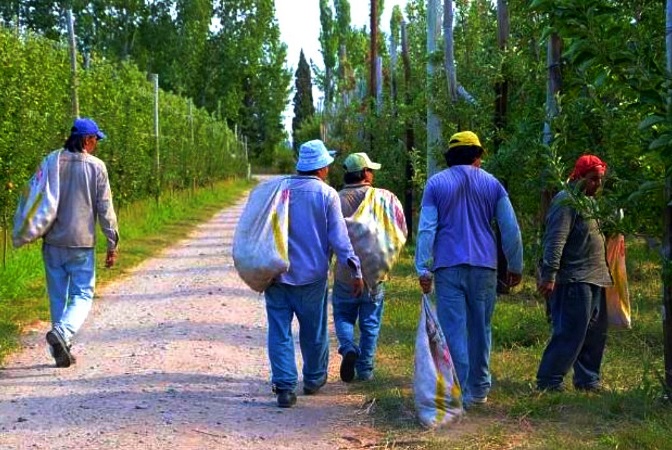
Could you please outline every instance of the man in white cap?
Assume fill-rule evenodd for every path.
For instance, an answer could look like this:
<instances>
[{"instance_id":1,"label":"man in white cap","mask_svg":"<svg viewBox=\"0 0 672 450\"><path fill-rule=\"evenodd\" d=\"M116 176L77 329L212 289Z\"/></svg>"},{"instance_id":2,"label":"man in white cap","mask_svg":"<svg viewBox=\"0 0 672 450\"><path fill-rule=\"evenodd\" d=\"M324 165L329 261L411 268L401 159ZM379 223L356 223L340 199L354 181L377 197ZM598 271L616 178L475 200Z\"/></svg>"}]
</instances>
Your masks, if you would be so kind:
<instances>
[{"instance_id":1,"label":"man in white cap","mask_svg":"<svg viewBox=\"0 0 672 450\"><path fill-rule=\"evenodd\" d=\"M288 236L289 270L278 277L264 292L268 322L268 349L271 366L273 387L279 407L288 408L296 403L296 390L298 379L291 325L294 315L299 323L299 339L303 362L303 389L305 395L315 395L327 381L328 355L327 297L329 258L333 251L339 262L349 268L353 295L359 295L364 287L359 258L355 255L349 239L337 192L325 183L333 157L321 140L312 140L300 146L296 168L298 175L290 178L288 183L289 199L289 225Z\"/></svg>"},{"instance_id":2,"label":"man in white cap","mask_svg":"<svg viewBox=\"0 0 672 450\"><path fill-rule=\"evenodd\" d=\"M382 282L375 286L366 286L360 295L353 295L350 285L350 275L347 267L337 263L334 275L334 284L332 292L332 300L335 330L339 344L339 352L343 357L340 368L340 378L345 382L350 382L356 378L361 381L367 381L373 378L374 360L383 311L384 287ZM353 153L346 158L343 164L345 170L344 177L345 186L339 193L343 215L348 218L357 211L368 192L373 187L374 171L381 169L381 164L372 161L366 153ZM355 338L355 326L358 322L360 332L359 343ZM401 226L406 229L405 221Z\"/></svg>"}]
</instances>

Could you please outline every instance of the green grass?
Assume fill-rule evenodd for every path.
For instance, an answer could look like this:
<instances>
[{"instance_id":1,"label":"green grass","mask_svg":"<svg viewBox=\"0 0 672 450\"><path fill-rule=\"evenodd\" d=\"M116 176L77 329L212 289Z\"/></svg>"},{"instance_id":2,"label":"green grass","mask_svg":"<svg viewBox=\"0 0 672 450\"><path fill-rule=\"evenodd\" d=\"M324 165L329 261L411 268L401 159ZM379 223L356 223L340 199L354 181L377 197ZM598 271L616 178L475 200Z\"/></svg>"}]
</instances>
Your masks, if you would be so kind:
<instances>
[{"instance_id":1,"label":"green grass","mask_svg":"<svg viewBox=\"0 0 672 450\"><path fill-rule=\"evenodd\" d=\"M641 242L630 240L627 245L633 328L629 330L610 330L602 370L605 393L591 394L576 392L571 389L564 393L539 393L534 389L536 371L551 328L546 319L544 303L535 291L535 283L531 274L527 274L522 285L511 295L499 297L493 321L493 348L491 362L493 385L488 404L470 410L463 421L433 432L423 430L416 419L413 404L413 353L421 296L412 265L412 248L407 248L386 289L386 303L377 356L376 382L352 385L370 400L375 399L372 418L377 427L386 434L386 448L459 449L505 449L515 448L540 449L671 449L672 404L661 400L662 390L658 377L663 371L663 347L661 305L660 257ZM566 380L571 387L571 373Z\"/></svg>"},{"instance_id":2,"label":"green grass","mask_svg":"<svg viewBox=\"0 0 672 450\"><path fill-rule=\"evenodd\" d=\"M117 211L120 230L120 247L117 265L111 269L104 269L105 245L103 237L99 233L97 253L97 278L98 286L125 275L128 270L159 251L186 236L195 225L208 219L222 208L235 202L252 184L244 180L228 180L203 189L164 193L158 204L155 200L140 201ZM40 248L40 243L36 242L15 250L8 245L5 266L0 268L0 363L11 352L18 348L20 333L35 322L49 320L49 313ZM0 248L4 247L0 236Z\"/></svg>"}]
</instances>

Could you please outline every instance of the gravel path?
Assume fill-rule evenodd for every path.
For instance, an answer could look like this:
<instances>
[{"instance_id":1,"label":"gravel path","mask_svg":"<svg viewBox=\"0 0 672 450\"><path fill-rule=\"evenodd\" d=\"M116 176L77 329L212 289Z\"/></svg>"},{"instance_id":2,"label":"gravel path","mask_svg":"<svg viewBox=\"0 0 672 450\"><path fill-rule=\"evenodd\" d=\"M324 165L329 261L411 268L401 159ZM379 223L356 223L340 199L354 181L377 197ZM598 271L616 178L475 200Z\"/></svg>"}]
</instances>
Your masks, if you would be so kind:
<instances>
[{"instance_id":1,"label":"gravel path","mask_svg":"<svg viewBox=\"0 0 672 450\"><path fill-rule=\"evenodd\" d=\"M23 351L9 358L0 372L0 449L167 449L311 449L372 448L377 439L361 396L348 393L348 387L338 380L339 358L332 338L329 382L317 396L301 396L293 409L278 409L270 389L270 376L265 344L266 322L263 299L246 287L235 273L230 255L233 231L244 204L245 199L198 227L188 238L135 268L126 278L99 288L93 310L72 348L79 361L69 369L56 369L46 351L44 336L49 324L40 324L26 334Z\"/></svg>"}]
</instances>

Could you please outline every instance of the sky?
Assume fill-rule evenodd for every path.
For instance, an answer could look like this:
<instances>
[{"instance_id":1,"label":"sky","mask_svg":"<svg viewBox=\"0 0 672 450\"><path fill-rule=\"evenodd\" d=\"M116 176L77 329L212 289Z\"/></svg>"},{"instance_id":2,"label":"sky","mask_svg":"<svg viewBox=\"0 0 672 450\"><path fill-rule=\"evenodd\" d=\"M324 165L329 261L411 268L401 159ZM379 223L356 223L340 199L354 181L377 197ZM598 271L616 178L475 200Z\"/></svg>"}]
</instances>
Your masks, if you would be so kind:
<instances>
[{"instance_id":1,"label":"sky","mask_svg":"<svg viewBox=\"0 0 672 450\"><path fill-rule=\"evenodd\" d=\"M276 17L278 21L281 33L281 39L287 46L287 65L294 75L298 64L301 49L310 65L311 59L318 67L323 67L319 41L320 23L319 0L275 0ZM370 0L350 0L351 14L351 26L359 28L365 26L369 30L370 18ZM392 9L395 5L399 5L403 11L407 2L406 0L385 0L385 5L380 24L382 32L389 33L389 26ZM289 133L291 139L291 123L293 116L292 106L293 92L285 113L285 128ZM314 89L313 96L317 107L321 93ZM292 88L295 81L292 79Z\"/></svg>"}]
</instances>

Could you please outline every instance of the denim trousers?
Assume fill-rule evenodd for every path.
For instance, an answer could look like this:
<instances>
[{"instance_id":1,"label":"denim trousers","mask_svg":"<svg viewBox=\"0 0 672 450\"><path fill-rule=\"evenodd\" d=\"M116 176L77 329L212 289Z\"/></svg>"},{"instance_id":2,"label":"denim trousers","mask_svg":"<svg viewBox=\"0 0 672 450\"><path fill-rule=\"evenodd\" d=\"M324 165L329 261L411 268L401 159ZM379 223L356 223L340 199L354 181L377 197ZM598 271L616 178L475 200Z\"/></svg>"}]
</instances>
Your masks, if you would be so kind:
<instances>
[{"instance_id":1,"label":"denim trousers","mask_svg":"<svg viewBox=\"0 0 672 450\"><path fill-rule=\"evenodd\" d=\"M328 338L328 327L327 278L310 284L297 286L275 282L264 291L268 324L267 344L272 375L271 381L276 391L287 390L295 391L298 381L298 376L295 355L294 343L291 325L295 315L299 325L299 341L303 364L302 370L304 387L316 388L322 385L327 379L329 345Z\"/></svg>"},{"instance_id":2,"label":"denim trousers","mask_svg":"<svg viewBox=\"0 0 672 450\"><path fill-rule=\"evenodd\" d=\"M95 269L95 250L91 248L71 248L54 246L44 243L42 249L47 288L50 304L50 310L52 326L58 330L68 343L79 330L90 312L93 300L96 276Z\"/></svg>"},{"instance_id":3,"label":"denim trousers","mask_svg":"<svg viewBox=\"0 0 672 450\"><path fill-rule=\"evenodd\" d=\"M608 322L605 288L586 283L569 283L556 285L549 301L552 321L552 336L543 354L537 374L537 385L539 389L558 388L562 386L564 377L573 366L573 386L580 388L597 386L600 382L600 369L606 341Z\"/></svg>"},{"instance_id":4,"label":"denim trousers","mask_svg":"<svg viewBox=\"0 0 672 450\"><path fill-rule=\"evenodd\" d=\"M362 294L358 297L354 297L352 293L352 285L335 280L332 293L332 301L335 331L339 344L339 354L344 355L353 350L358 356L355 365L357 377L361 379L368 379L373 375L374 361L384 305L384 288L381 283L375 293L365 288ZM359 344L355 340L355 326L357 322L359 327Z\"/></svg>"},{"instance_id":5,"label":"denim trousers","mask_svg":"<svg viewBox=\"0 0 672 450\"><path fill-rule=\"evenodd\" d=\"M469 405L473 398L485 398L491 389L491 376L489 368L491 347L491 321L495 304L497 279L496 270L488 268L465 265L437 269L434 274L437 305L437 314L439 322L446 338L462 391L464 404Z\"/></svg>"}]
</instances>

